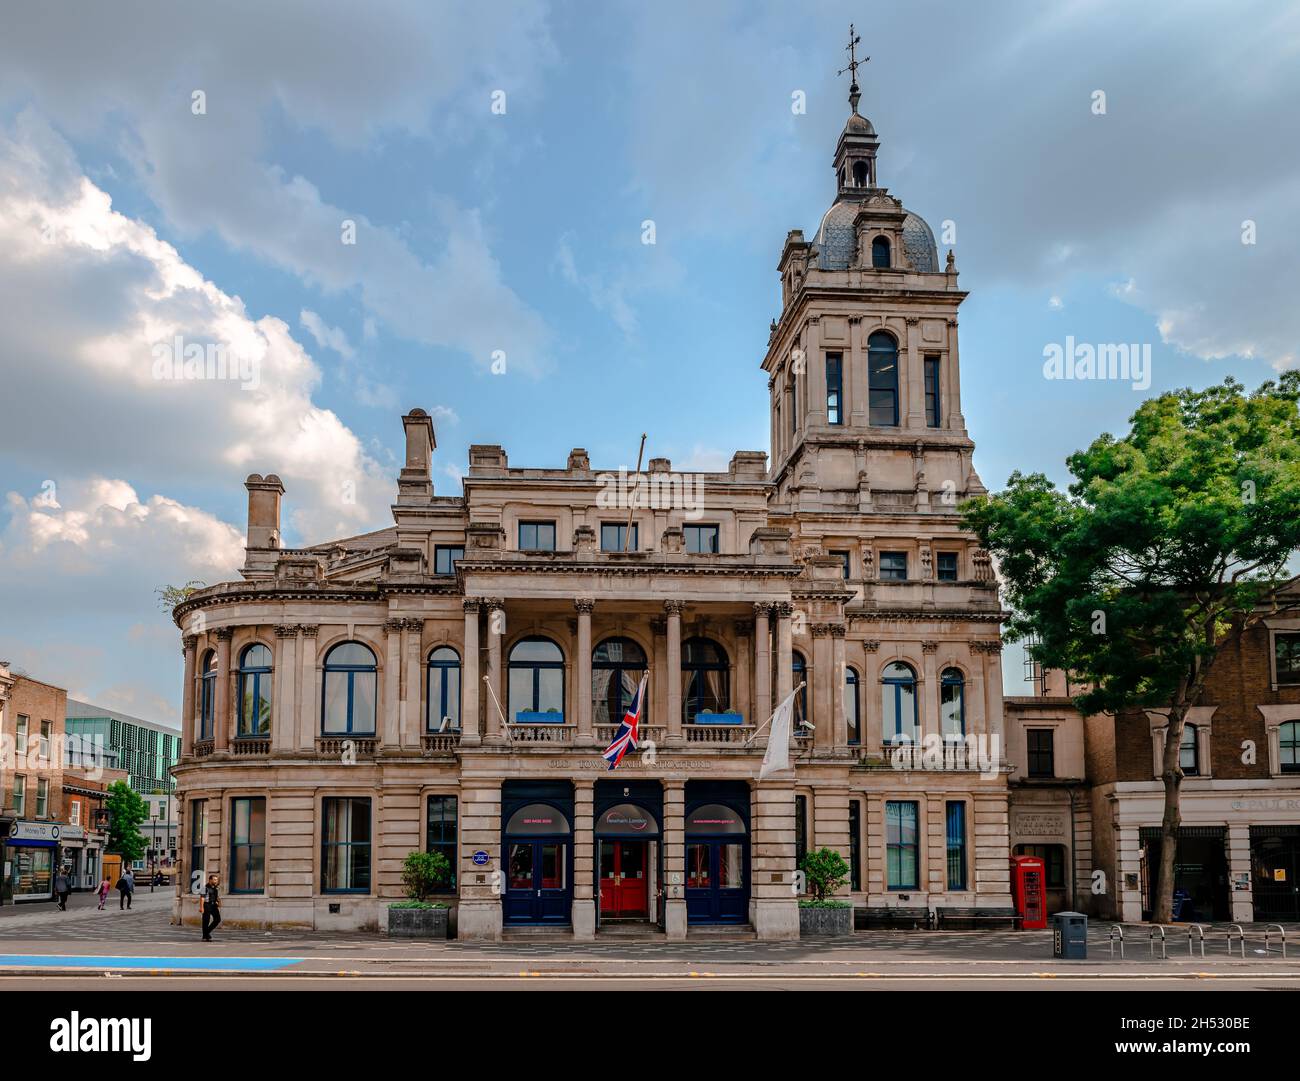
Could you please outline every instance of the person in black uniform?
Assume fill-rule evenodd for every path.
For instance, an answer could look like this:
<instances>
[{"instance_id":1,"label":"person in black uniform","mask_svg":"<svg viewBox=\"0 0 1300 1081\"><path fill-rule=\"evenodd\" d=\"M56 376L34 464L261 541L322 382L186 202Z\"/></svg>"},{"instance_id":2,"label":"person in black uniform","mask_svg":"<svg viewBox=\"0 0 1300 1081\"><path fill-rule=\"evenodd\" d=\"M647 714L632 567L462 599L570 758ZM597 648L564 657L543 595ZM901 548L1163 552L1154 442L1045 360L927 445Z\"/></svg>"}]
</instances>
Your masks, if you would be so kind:
<instances>
[{"instance_id":1,"label":"person in black uniform","mask_svg":"<svg viewBox=\"0 0 1300 1081\"><path fill-rule=\"evenodd\" d=\"M211 933L221 922L216 874L210 874L200 902L202 914L202 937L204 941L211 941Z\"/></svg>"}]
</instances>

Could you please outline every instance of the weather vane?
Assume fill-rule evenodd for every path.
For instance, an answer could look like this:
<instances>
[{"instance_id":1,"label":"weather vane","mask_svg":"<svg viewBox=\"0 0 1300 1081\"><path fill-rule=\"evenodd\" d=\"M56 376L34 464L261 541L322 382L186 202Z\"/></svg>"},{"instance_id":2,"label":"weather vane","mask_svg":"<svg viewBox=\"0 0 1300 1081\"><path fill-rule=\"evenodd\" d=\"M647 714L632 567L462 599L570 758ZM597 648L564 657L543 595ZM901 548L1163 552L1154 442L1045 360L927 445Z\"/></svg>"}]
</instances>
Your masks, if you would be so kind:
<instances>
[{"instance_id":1,"label":"weather vane","mask_svg":"<svg viewBox=\"0 0 1300 1081\"><path fill-rule=\"evenodd\" d=\"M846 49L850 54L850 63L844 68L837 71L837 76L843 75L846 71L851 73L851 82L849 99L853 112L857 114L860 97L860 91L857 81L857 68L870 60L869 56L860 62L856 60L856 45L860 43L860 36L856 34L854 24L850 23L850 39Z\"/></svg>"}]
</instances>

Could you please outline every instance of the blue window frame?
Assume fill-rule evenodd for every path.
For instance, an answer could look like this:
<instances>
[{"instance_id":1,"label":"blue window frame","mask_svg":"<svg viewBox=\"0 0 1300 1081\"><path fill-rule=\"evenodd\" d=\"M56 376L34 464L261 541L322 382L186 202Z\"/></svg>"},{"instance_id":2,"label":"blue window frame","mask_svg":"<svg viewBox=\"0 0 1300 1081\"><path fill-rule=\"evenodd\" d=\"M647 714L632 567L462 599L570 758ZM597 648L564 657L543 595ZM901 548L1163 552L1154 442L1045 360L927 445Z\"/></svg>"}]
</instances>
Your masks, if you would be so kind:
<instances>
[{"instance_id":1,"label":"blue window frame","mask_svg":"<svg viewBox=\"0 0 1300 1081\"><path fill-rule=\"evenodd\" d=\"M322 704L322 734L327 735L374 735L376 728L377 665L374 653L361 643L346 642L335 646L327 654L324 662Z\"/></svg>"},{"instance_id":2,"label":"blue window frame","mask_svg":"<svg viewBox=\"0 0 1300 1081\"><path fill-rule=\"evenodd\" d=\"M719 526L715 524L704 525L686 524L683 528L683 533L685 549L688 553L699 554L716 554L719 550Z\"/></svg>"},{"instance_id":3,"label":"blue window frame","mask_svg":"<svg viewBox=\"0 0 1300 1081\"><path fill-rule=\"evenodd\" d=\"M371 802L369 798L327 797L322 800L322 893L369 893L371 876Z\"/></svg>"},{"instance_id":4,"label":"blue window frame","mask_svg":"<svg viewBox=\"0 0 1300 1081\"><path fill-rule=\"evenodd\" d=\"M959 573L958 566L958 552L939 552L937 556L937 580L942 581L957 581Z\"/></svg>"},{"instance_id":5,"label":"blue window frame","mask_svg":"<svg viewBox=\"0 0 1300 1081\"><path fill-rule=\"evenodd\" d=\"M884 580L894 580L903 581L908 579L907 552L880 552L879 561L879 579Z\"/></svg>"},{"instance_id":6,"label":"blue window frame","mask_svg":"<svg viewBox=\"0 0 1300 1081\"><path fill-rule=\"evenodd\" d=\"M435 550L435 563L434 574L439 575L453 575L455 571L455 561L464 558L464 546L436 545Z\"/></svg>"},{"instance_id":7,"label":"blue window frame","mask_svg":"<svg viewBox=\"0 0 1300 1081\"><path fill-rule=\"evenodd\" d=\"M266 802L263 797L243 797L231 799L231 826L230 883L228 888L230 893L261 893L265 887L265 854Z\"/></svg>"},{"instance_id":8,"label":"blue window frame","mask_svg":"<svg viewBox=\"0 0 1300 1081\"><path fill-rule=\"evenodd\" d=\"M631 639L619 637L607 639L597 646L592 655L592 715L594 724L619 724L629 708L647 668L647 660L643 648ZM642 720L648 716L643 703Z\"/></svg>"},{"instance_id":9,"label":"blue window frame","mask_svg":"<svg viewBox=\"0 0 1300 1081\"><path fill-rule=\"evenodd\" d=\"M855 892L861 890L861 803L857 800L851 800L849 804L849 841L850 889Z\"/></svg>"},{"instance_id":10,"label":"blue window frame","mask_svg":"<svg viewBox=\"0 0 1300 1081\"><path fill-rule=\"evenodd\" d=\"M508 710L517 718L519 713L527 712L559 714L559 721L563 720L565 701L565 676L563 655L559 647L547 638L534 636L522 639L512 648L508 665Z\"/></svg>"},{"instance_id":11,"label":"blue window frame","mask_svg":"<svg viewBox=\"0 0 1300 1081\"><path fill-rule=\"evenodd\" d=\"M1300 773L1300 722L1292 721L1279 725L1280 769L1282 773Z\"/></svg>"},{"instance_id":12,"label":"blue window frame","mask_svg":"<svg viewBox=\"0 0 1300 1081\"><path fill-rule=\"evenodd\" d=\"M453 795L432 795L427 798L426 821L426 851L443 853L451 868L451 876L448 884L434 891L438 893L455 893L456 889L458 815L457 810L457 797Z\"/></svg>"},{"instance_id":13,"label":"blue window frame","mask_svg":"<svg viewBox=\"0 0 1300 1081\"><path fill-rule=\"evenodd\" d=\"M945 808L946 818L946 844L947 888L951 891L966 890L968 886L967 873L967 847L966 810L964 801L948 801Z\"/></svg>"},{"instance_id":14,"label":"blue window frame","mask_svg":"<svg viewBox=\"0 0 1300 1081\"><path fill-rule=\"evenodd\" d=\"M919 742L919 731L917 719L916 678L914 670L903 662L892 662L883 669L881 678L882 698L883 736L886 743Z\"/></svg>"},{"instance_id":15,"label":"blue window frame","mask_svg":"<svg viewBox=\"0 0 1300 1081\"><path fill-rule=\"evenodd\" d=\"M825 362L827 400L826 398L827 421L829 425L843 425L842 398L842 352L827 352Z\"/></svg>"},{"instance_id":16,"label":"blue window frame","mask_svg":"<svg viewBox=\"0 0 1300 1081\"><path fill-rule=\"evenodd\" d=\"M925 409L928 427L937 428L941 427L941 406L939 377L940 371L940 359L936 356L926 356L924 360L924 379Z\"/></svg>"},{"instance_id":17,"label":"blue window frame","mask_svg":"<svg viewBox=\"0 0 1300 1081\"><path fill-rule=\"evenodd\" d=\"M859 685L859 676L854 668L846 666L845 671L844 698L844 708L847 725L847 741L849 745L857 745L861 744Z\"/></svg>"},{"instance_id":18,"label":"blue window frame","mask_svg":"<svg viewBox=\"0 0 1300 1081\"><path fill-rule=\"evenodd\" d=\"M618 552L624 550L624 544L627 539L627 523L602 523L600 537L601 550ZM631 525L631 538L627 545L628 551L637 551L639 544L639 530L637 522Z\"/></svg>"},{"instance_id":19,"label":"blue window frame","mask_svg":"<svg viewBox=\"0 0 1300 1081\"><path fill-rule=\"evenodd\" d=\"M215 694L217 674L217 664L215 651L209 650L204 655L200 685L200 740L209 740L213 739L214 725Z\"/></svg>"},{"instance_id":20,"label":"blue window frame","mask_svg":"<svg viewBox=\"0 0 1300 1081\"><path fill-rule=\"evenodd\" d=\"M877 236L872 241L871 248L872 264L873 268L889 268L891 264L890 242L885 236Z\"/></svg>"},{"instance_id":21,"label":"blue window frame","mask_svg":"<svg viewBox=\"0 0 1300 1081\"><path fill-rule=\"evenodd\" d=\"M792 662L792 686L804 685L796 701L796 714L794 718L794 724L797 732L801 720L811 721L808 709L808 677L806 659L799 651L793 651L791 656Z\"/></svg>"},{"instance_id":22,"label":"blue window frame","mask_svg":"<svg viewBox=\"0 0 1300 1081\"><path fill-rule=\"evenodd\" d=\"M429 655L426 712L426 730L430 732L449 731L459 731L461 724L461 667L459 655L454 649L444 646L434 649Z\"/></svg>"},{"instance_id":23,"label":"blue window frame","mask_svg":"<svg viewBox=\"0 0 1300 1081\"><path fill-rule=\"evenodd\" d=\"M518 548L522 551L555 551L555 521L521 521L518 526Z\"/></svg>"},{"instance_id":24,"label":"blue window frame","mask_svg":"<svg viewBox=\"0 0 1300 1081\"><path fill-rule=\"evenodd\" d=\"M257 643L246 647L241 654L239 668L239 714L236 737L253 738L269 736L271 726L273 662L271 650L263 644Z\"/></svg>"},{"instance_id":25,"label":"blue window frame","mask_svg":"<svg viewBox=\"0 0 1300 1081\"><path fill-rule=\"evenodd\" d=\"M918 803L911 801L886 801L887 885L888 890L912 890L918 887L919 844L918 827Z\"/></svg>"},{"instance_id":26,"label":"blue window frame","mask_svg":"<svg viewBox=\"0 0 1300 1081\"><path fill-rule=\"evenodd\" d=\"M899 422L898 355L896 340L887 333L878 330L868 338L868 391L869 423L874 426L897 426Z\"/></svg>"},{"instance_id":27,"label":"blue window frame","mask_svg":"<svg viewBox=\"0 0 1300 1081\"><path fill-rule=\"evenodd\" d=\"M682 642L681 653L682 703L684 724L694 723L698 714L706 710L716 713L728 711L730 707L729 692L729 666L727 656L718 644L706 638L694 637Z\"/></svg>"},{"instance_id":28,"label":"blue window frame","mask_svg":"<svg viewBox=\"0 0 1300 1081\"><path fill-rule=\"evenodd\" d=\"M940 718L941 734L946 738L962 738L965 734L964 695L964 675L959 669L949 667L942 672L940 680Z\"/></svg>"}]
</instances>

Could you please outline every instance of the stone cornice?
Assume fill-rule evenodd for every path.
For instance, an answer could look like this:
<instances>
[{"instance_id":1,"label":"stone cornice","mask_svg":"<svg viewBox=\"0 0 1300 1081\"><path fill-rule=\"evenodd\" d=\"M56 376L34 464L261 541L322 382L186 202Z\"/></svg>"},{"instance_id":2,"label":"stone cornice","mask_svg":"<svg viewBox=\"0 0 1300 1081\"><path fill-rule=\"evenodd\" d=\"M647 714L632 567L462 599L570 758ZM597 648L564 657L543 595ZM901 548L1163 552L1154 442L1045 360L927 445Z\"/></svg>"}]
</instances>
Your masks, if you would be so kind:
<instances>
[{"instance_id":1,"label":"stone cornice","mask_svg":"<svg viewBox=\"0 0 1300 1081\"><path fill-rule=\"evenodd\" d=\"M870 609L845 613L851 622L923 621L928 622L990 622L999 624L1008 619L1010 614L999 610L992 611L977 609Z\"/></svg>"}]
</instances>

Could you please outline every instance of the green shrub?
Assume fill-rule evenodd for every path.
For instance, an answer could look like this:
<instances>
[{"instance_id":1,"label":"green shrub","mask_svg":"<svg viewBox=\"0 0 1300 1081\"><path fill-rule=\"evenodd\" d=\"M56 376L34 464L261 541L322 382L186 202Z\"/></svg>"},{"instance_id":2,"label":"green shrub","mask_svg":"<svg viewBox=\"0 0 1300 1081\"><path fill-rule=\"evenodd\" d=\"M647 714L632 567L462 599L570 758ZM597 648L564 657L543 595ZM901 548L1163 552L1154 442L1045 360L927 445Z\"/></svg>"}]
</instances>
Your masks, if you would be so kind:
<instances>
[{"instance_id":1,"label":"green shrub","mask_svg":"<svg viewBox=\"0 0 1300 1081\"><path fill-rule=\"evenodd\" d=\"M808 888L816 902L825 902L848 880L850 869L847 863L837 851L824 847L816 851L806 853L799 865L805 876Z\"/></svg>"},{"instance_id":2,"label":"green shrub","mask_svg":"<svg viewBox=\"0 0 1300 1081\"><path fill-rule=\"evenodd\" d=\"M850 902L835 900L827 900L801 899L798 903L800 908L821 909L846 909L854 907Z\"/></svg>"},{"instance_id":3,"label":"green shrub","mask_svg":"<svg viewBox=\"0 0 1300 1081\"><path fill-rule=\"evenodd\" d=\"M425 852L413 851L404 858L402 869L402 880L408 899L417 902L424 902L428 895L450 883L451 867L446 857L441 852Z\"/></svg>"}]
</instances>

